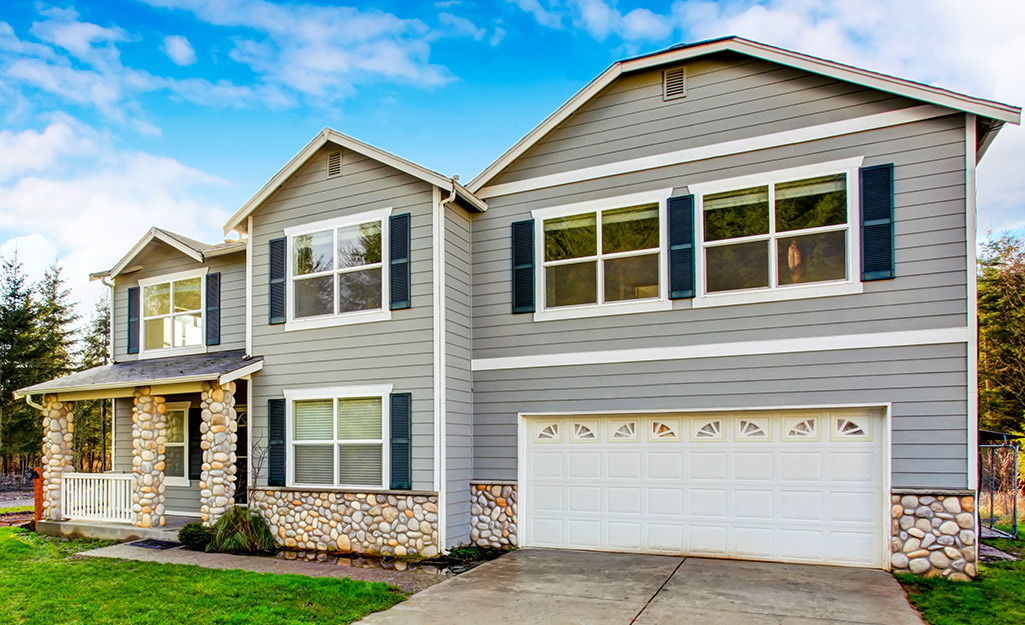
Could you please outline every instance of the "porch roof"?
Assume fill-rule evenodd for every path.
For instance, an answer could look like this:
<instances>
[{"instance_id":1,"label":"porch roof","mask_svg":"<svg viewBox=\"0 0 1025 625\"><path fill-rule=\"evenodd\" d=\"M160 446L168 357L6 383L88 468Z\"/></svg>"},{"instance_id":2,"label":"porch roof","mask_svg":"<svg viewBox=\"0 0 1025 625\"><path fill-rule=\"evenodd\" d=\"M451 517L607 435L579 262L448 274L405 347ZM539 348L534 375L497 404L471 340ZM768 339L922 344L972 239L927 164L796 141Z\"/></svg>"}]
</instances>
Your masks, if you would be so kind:
<instances>
[{"instance_id":1,"label":"porch roof","mask_svg":"<svg viewBox=\"0 0 1025 625\"><path fill-rule=\"evenodd\" d=\"M20 389L13 394L17 400L30 395L111 391L142 386L169 385L217 380L220 385L261 370L263 363L263 356L247 356L244 350L232 350L212 353L140 360L112 364L93 368Z\"/></svg>"}]
</instances>

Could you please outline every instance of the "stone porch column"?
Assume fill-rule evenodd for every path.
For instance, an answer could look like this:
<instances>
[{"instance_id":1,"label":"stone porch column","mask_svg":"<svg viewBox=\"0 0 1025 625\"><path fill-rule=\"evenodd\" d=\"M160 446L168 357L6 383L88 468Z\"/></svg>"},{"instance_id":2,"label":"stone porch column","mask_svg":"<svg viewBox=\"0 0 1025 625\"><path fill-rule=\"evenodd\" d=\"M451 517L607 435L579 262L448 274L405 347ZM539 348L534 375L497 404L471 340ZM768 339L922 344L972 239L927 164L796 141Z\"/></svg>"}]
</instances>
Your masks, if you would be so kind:
<instances>
[{"instance_id":1,"label":"stone porch column","mask_svg":"<svg viewBox=\"0 0 1025 625\"><path fill-rule=\"evenodd\" d=\"M151 395L150 387L137 387L134 393L133 426L132 430L133 457L132 462L135 481L133 496L133 509L136 517L135 526L144 528L164 526L165 520L164 516L166 421L166 408L163 397Z\"/></svg>"},{"instance_id":2,"label":"stone porch column","mask_svg":"<svg viewBox=\"0 0 1025 625\"><path fill-rule=\"evenodd\" d=\"M223 385L204 381L202 395L201 447L204 452L200 485L201 493L201 511L204 524L211 525L231 506L236 487L236 459L237 425L234 395L237 387L234 382Z\"/></svg>"},{"instance_id":3,"label":"stone porch column","mask_svg":"<svg viewBox=\"0 0 1025 625\"><path fill-rule=\"evenodd\" d=\"M74 472L73 464L74 402L60 402L55 395L45 395L43 401L43 429L44 435L42 448L43 490L43 519L58 521L63 520L63 512L61 508L62 476L65 472Z\"/></svg>"}]
</instances>

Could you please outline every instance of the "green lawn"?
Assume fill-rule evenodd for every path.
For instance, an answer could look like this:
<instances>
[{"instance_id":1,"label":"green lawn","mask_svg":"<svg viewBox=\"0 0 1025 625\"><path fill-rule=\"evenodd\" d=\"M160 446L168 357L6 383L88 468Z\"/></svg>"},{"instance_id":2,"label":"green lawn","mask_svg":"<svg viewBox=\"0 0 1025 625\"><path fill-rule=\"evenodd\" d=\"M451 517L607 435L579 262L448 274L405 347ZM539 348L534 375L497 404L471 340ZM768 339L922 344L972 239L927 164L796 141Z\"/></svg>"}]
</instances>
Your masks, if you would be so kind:
<instances>
[{"instance_id":1,"label":"green lawn","mask_svg":"<svg viewBox=\"0 0 1025 625\"><path fill-rule=\"evenodd\" d=\"M924 579L906 575L897 576L907 592L912 603L923 615L930 625L1021 625L1025 620L1025 561L985 564L980 567L980 575L975 582L955 582L939 579ZM1025 540L985 540L987 544L1012 554L1019 555L1025 552Z\"/></svg>"},{"instance_id":2,"label":"green lawn","mask_svg":"<svg viewBox=\"0 0 1025 625\"><path fill-rule=\"evenodd\" d=\"M46 538L16 528L0 528L0 623L7 625L77 625L106 624L129 625L180 623L200 623L204 625L249 624L253 625L348 624L372 612L383 610L403 600L404 594L383 584L325 578L214 570L190 566L68 557L75 553L101 545L95 541L74 541Z\"/></svg>"},{"instance_id":3,"label":"green lawn","mask_svg":"<svg viewBox=\"0 0 1025 625\"><path fill-rule=\"evenodd\" d=\"M35 510L33 504L28 506L22 506L10 507L4 508L0 507L0 514L13 513L26 512L30 512Z\"/></svg>"}]
</instances>

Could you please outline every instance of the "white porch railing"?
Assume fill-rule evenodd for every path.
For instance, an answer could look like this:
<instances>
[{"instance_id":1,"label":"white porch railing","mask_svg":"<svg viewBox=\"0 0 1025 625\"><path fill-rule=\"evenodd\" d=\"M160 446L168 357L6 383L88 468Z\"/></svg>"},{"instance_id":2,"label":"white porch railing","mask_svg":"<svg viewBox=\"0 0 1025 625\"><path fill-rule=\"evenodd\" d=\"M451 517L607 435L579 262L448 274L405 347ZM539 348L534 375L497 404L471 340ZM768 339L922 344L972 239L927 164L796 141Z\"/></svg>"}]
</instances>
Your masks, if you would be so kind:
<instances>
[{"instance_id":1,"label":"white porch railing","mask_svg":"<svg viewBox=\"0 0 1025 625\"><path fill-rule=\"evenodd\" d=\"M62 477L62 509L64 518L70 520L130 523L134 521L132 508L133 502L132 495L134 480L133 474L111 474L65 473Z\"/></svg>"}]
</instances>

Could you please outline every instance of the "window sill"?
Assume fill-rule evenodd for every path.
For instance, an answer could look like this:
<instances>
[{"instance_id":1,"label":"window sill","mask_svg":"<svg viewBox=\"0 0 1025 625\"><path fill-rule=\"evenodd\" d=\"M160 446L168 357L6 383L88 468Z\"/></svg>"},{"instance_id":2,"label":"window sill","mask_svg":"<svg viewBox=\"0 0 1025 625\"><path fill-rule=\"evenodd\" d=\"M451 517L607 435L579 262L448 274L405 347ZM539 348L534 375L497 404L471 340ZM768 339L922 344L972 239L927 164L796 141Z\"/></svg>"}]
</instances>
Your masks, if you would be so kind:
<instances>
[{"instance_id":1,"label":"window sill","mask_svg":"<svg viewBox=\"0 0 1025 625\"><path fill-rule=\"evenodd\" d=\"M645 301L569 307L538 311L534 313L533 320L537 322L572 319L587 318L672 310L672 304L671 300L647 300Z\"/></svg>"},{"instance_id":2,"label":"window sill","mask_svg":"<svg viewBox=\"0 0 1025 625\"><path fill-rule=\"evenodd\" d=\"M382 310L364 311L335 316L330 316L287 321L285 325L285 331L305 330L383 321L391 320L391 309L382 309Z\"/></svg>"},{"instance_id":3,"label":"window sill","mask_svg":"<svg viewBox=\"0 0 1025 625\"><path fill-rule=\"evenodd\" d=\"M772 290L757 290L707 295L692 299L692 307L698 308L759 303L765 303L856 294L864 293L863 283L859 281L827 284L785 287Z\"/></svg>"},{"instance_id":4,"label":"window sill","mask_svg":"<svg viewBox=\"0 0 1025 625\"><path fill-rule=\"evenodd\" d=\"M204 345L179 348L167 348L151 350L141 350L137 357L140 359L151 359L187 355L203 354L208 352L208 347Z\"/></svg>"},{"instance_id":5,"label":"window sill","mask_svg":"<svg viewBox=\"0 0 1025 625\"><path fill-rule=\"evenodd\" d=\"M252 490L298 493L325 493L348 494L389 494L413 496L437 496L437 491L413 490L400 490L378 487L355 487L300 485L290 485L285 487L253 486Z\"/></svg>"},{"instance_id":6,"label":"window sill","mask_svg":"<svg viewBox=\"0 0 1025 625\"><path fill-rule=\"evenodd\" d=\"M188 478L173 477L169 477L165 475L164 482L164 486L181 487L186 487L186 488L191 486L191 482Z\"/></svg>"}]
</instances>

